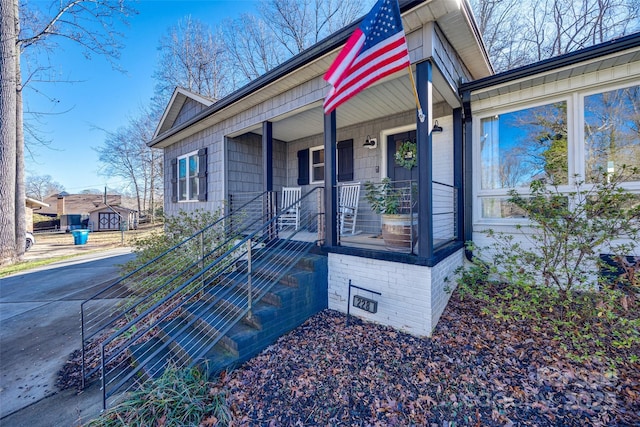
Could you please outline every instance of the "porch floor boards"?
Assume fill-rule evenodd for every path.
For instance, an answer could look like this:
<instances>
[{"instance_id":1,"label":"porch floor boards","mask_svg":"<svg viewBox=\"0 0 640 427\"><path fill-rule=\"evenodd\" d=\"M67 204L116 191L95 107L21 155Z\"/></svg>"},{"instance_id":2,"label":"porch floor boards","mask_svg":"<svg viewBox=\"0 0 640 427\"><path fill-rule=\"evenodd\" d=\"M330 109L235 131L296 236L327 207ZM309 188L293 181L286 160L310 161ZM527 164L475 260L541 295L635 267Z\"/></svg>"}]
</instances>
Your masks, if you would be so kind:
<instances>
[{"instance_id":1,"label":"porch floor boards","mask_svg":"<svg viewBox=\"0 0 640 427\"><path fill-rule=\"evenodd\" d=\"M381 234L360 232L356 234L344 234L339 236L339 245L341 246L389 252L389 251L398 252L387 248ZM280 237L285 238L291 237L293 240L305 242L313 242L317 240L318 236L317 232L312 232L304 230L298 231L295 235L293 230L284 229L279 231ZM434 239L434 248L449 241L452 239ZM417 243L413 251L417 251Z\"/></svg>"}]
</instances>

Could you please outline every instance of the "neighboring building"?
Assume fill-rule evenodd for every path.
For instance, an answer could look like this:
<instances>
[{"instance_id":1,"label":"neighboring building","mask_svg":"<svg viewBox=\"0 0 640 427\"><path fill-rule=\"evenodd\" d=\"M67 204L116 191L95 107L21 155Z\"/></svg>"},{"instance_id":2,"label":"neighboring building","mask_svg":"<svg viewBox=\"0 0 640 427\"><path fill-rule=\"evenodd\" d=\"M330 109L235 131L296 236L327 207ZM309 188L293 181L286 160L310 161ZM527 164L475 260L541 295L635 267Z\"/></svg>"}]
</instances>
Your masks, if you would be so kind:
<instances>
[{"instance_id":1,"label":"neighboring building","mask_svg":"<svg viewBox=\"0 0 640 427\"><path fill-rule=\"evenodd\" d=\"M165 160L165 214L172 215L182 211L232 209L235 200L248 193L281 192L284 187L301 187L303 195L315 190L324 197L319 205L306 201L301 209L316 210L324 220L315 230L328 257L328 308L346 312L350 282L380 293L376 314L354 309L356 315L419 335L430 335L448 301L456 268L464 264L464 240L480 239L479 231L488 224L509 228L523 220L502 204L509 186L500 180L500 166L515 159L508 153L510 132L497 133L505 126L517 127L504 119L515 118L518 112L550 107L564 112L568 130L568 174L583 173L589 157L584 129L594 119L586 112L605 94L635 93L636 108L640 75L640 34L495 76L467 1L449 0L399 1L413 69L426 121L418 121L408 73L397 73L368 88L327 116L321 105L330 87L322 77L356 26L348 26L216 103L177 88L149 146L163 149ZM345 183L380 182L385 176L396 182L410 180L417 183L417 239L407 252L389 249L378 237L381 231L380 220L361 195L356 216L356 233L340 235L339 187ZM417 166L409 171L396 163L395 154L406 141L418 142ZM541 171L530 169L512 180L520 187Z\"/></svg>"},{"instance_id":2,"label":"neighboring building","mask_svg":"<svg viewBox=\"0 0 640 427\"><path fill-rule=\"evenodd\" d=\"M126 231L134 229L137 229L138 221L137 211L127 208L119 206L104 206L104 205L89 212L89 223L92 231Z\"/></svg>"},{"instance_id":3,"label":"neighboring building","mask_svg":"<svg viewBox=\"0 0 640 427\"><path fill-rule=\"evenodd\" d=\"M25 200L26 212L25 210L26 220L26 225L27 231L33 232L33 215L34 211L38 211L44 208L49 207L49 204L26 196Z\"/></svg>"},{"instance_id":4,"label":"neighboring building","mask_svg":"<svg viewBox=\"0 0 640 427\"><path fill-rule=\"evenodd\" d=\"M107 204L104 203L105 197L101 194L69 194L64 192L49 196L45 200L49 205L38 212L44 216L56 217L60 219L60 229L67 231L84 228L88 228L94 231L120 230L120 220L127 221L126 229L137 228L138 220L138 212L133 209L123 206L122 195L106 195Z\"/></svg>"}]
</instances>

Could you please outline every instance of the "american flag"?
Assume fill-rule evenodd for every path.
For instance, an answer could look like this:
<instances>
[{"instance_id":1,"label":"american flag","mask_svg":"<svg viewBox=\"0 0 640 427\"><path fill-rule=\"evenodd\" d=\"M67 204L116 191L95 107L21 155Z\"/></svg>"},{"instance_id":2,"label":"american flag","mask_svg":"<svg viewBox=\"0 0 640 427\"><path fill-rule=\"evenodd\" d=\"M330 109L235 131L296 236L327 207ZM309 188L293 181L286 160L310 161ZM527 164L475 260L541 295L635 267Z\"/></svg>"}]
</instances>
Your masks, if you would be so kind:
<instances>
[{"instance_id":1,"label":"american flag","mask_svg":"<svg viewBox=\"0 0 640 427\"><path fill-rule=\"evenodd\" d=\"M324 113L328 114L340 105L376 81L409 66L410 62L399 8L397 0L379 0L349 39L340 53L323 78L333 86L326 98L324 104Z\"/></svg>"}]
</instances>

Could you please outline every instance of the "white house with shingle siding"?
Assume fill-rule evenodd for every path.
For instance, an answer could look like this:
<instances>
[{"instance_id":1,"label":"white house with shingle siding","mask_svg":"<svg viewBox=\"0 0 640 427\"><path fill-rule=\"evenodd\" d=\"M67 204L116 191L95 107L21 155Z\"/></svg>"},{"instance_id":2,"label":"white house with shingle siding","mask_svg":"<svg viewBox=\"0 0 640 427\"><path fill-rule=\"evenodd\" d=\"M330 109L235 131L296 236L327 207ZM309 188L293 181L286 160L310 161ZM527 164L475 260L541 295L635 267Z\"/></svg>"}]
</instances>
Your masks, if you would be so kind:
<instances>
[{"instance_id":1,"label":"white house with shingle siding","mask_svg":"<svg viewBox=\"0 0 640 427\"><path fill-rule=\"evenodd\" d=\"M548 69L529 67L536 72L530 75L506 74L503 80L492 80L492 69L467 1L449 0L403 0L400 4L411 64L426 121L417 118L411 80L407 73L396 73L369 87L327 116L321 105L330 88L322 77L358 23L341 30L230 95L213 103L188 93L174 95L149 146L164 149L165 162L165 212L170 215L180 211L230 209L241 195L265 192L279 194L284 187L300 187L303 195L321 186L321 202L305 201L302 210L317 210L323 220L317 228L307 230L320 236L323 251L329 259L327 307L379 322L419 335L429 335L446 305L454 280L454 271L464 263L464 241L479 237L473 233L487 221L510 227L510 218L483 218L481 203L502 195L503 188L481 189L481 121L501 112L560 99L578 107L589 87L598 82L604 87L619 87L638 79L636 55L624 56L620 63L608 61L606 67L593 57L585 67L564 68L553 62ZM412 213L417 219L416 241L405 249L392 248L381 239L381 217L372 211L364 195L364 182L378 183L384 178L419 189L409 197ZM361 186L355 233L339 233L339 187L358 182ZM417 166L408 171L396 162L395 154L407 140L417 142ZM378 306L376 314L360 309L347 299L355 294L376 299ZM571 121L577 137L580 120ZM349 283L367 290L349 289Z\"/></svg>"}]
</instances>

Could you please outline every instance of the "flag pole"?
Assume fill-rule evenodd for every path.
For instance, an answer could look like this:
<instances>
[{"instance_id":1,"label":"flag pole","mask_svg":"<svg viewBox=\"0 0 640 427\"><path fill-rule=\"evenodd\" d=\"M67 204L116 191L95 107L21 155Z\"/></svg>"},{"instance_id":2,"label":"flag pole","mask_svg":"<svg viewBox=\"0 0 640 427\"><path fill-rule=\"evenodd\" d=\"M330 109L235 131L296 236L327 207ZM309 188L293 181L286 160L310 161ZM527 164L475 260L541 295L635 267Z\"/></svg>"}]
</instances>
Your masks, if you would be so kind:
<instances>
[{"instance_id":1,"label":"flag pole","mask_svg":"<svg viewBox=\"0 0 640 427\"><path fill-rule=\"evenodd\" d=\"M421 107L420 101L418 95L417 90L412 71L411 66L410 64L407 69L411 80L412 86L413 91L415 99L417 110L418 108L418 116L421 122L424 122L426 117Z\"/></svg>"}]
</instances>

